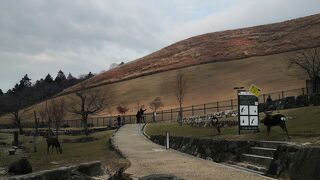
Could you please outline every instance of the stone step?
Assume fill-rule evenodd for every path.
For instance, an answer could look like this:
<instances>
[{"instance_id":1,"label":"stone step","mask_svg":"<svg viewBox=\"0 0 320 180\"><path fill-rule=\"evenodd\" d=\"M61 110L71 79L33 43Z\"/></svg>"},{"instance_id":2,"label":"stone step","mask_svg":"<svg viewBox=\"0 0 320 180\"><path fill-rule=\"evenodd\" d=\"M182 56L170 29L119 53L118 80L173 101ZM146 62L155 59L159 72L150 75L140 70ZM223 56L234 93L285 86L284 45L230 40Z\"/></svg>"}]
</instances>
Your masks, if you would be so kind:
<instances>
[{"instance_id":1,"label":"stone step","mask_svg":"<svg viewBox=\"0 0 320 180\"><path fill-rule=\"evenodd\" d=\"M245 171L246 171L257 174L264 175L265 175L265 172L259 171L252 169L247 168L247 166L243 165L239 164L241 163L236 163L232 162L234 163L226 162L228 163L223 163L224 165L231 166L231 167Z\"/></svg>"},{"instance_id":2,"label":"stone step","mask_svg":"<svg viewBox=\"0 0 320 180\"><path fill-rule=\"evenodd\" d=\"M251 164L247 162L235 162L231 164L247 169L249 169L249 170L262 175L265 175L268 169L266 167L258 166L260 165Z\"/></svg>"},{"instance_id":3,"label":"stone step","mask_svg":"<svg viewBox=\"0 0 320 180\"><path fill-rule=\"evenodd\" d=\"M249 154L242 154L241 157L241 161L244 161L249 163L252 164L263 166L267 168L268 168L273 158L264 156Z\"/></svg>"},{"instance_id":4,"label":"stone step","mask_svg":"<svg viewBox=\"0 0 320 180\"><path fill-rule=\"evenodd\" d=\"M251 147L250 150L250 154L262 156L270 157L272 158L276 149L272 148L256 147Z\"/></svg>"},{"instance_id":5,"label":"stone step","mask_svg":"<svg viewBox=\"0 0 320 180\"><path fill-rule=\"evenodd\" d=\"M276 149L278 148L278 146L288 143L287 142L281 141L257 141L256 143L256 147L257 146L265 148L269 148Z\"/></svg>"}]
</instances>

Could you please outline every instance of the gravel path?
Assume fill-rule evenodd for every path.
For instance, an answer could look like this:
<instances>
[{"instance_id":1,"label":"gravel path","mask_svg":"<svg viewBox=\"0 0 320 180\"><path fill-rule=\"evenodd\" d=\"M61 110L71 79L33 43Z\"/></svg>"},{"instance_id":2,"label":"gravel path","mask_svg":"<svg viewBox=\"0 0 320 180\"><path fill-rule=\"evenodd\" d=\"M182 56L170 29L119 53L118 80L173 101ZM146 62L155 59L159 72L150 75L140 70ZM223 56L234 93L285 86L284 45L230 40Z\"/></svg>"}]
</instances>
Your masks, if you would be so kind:
<instances>
[{"instance_id":1,"label":"gravel path","mask_svg":"<svg viewBox=\"0 0 320 180\"><path fill-rule=\"evenodd\" d=\"M126 125L118 130L114 137L114 142L121 152L127 157L131 164L129 168L124 172L132 175L134 177L141 177L153 174L166 174L175 175L184 179L221 179L225 180L230 179L246 179L246 180L268 179L267 177L243 171L227 166L198 158L173 150L165 150L164 147L153 143L142 135L139 131L138 125Z\"/></svg>"}]
</instances>

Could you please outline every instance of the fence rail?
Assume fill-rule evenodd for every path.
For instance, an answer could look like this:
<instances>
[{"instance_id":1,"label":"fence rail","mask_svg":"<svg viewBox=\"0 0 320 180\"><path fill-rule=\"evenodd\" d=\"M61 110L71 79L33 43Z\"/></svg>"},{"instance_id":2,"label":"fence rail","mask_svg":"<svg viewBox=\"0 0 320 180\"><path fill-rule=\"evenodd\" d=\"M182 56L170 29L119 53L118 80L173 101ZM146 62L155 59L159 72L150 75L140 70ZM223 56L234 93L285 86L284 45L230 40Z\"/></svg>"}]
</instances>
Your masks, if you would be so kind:
<instances>
[{"instance_id":1,"label":"fence rail","mask_svg":"<svg viewBox=\"0 0 320 180\"><path fill-rule=\"evenodd\" d=\"M230 100L218 101L204 104L188 106L182 108L183 114L184 117L188 117L196 115L204 115L217 112L228 111L226 110L237 111L238 101L237 99L228 99ZM300 89L295 89L284 91L280 91L263 94L259 96L259 103L265 103L269 95L274 100L280 100L289 97L293 96L295 97L301 95L306 95L307 93L306 88L298 88ZM155 122L176 122L178 118L179 108L173 108L175 109L162 110L157 112L155 119ZM116 123L117 116L108 116L104 117L94 117L88 118L88 123L93 126L97 127L98 126L114 126ZM66 120L60 124L65 125L72 127L81 127L81 119L74 119L72 120ZM129 124L136 123L136 119L135 115L123 115L123 123ZM145 113L145 122L153 122L153 113ZM24 123L23 127L34 127L34 123Z\"/></svg>"}]
</instances>

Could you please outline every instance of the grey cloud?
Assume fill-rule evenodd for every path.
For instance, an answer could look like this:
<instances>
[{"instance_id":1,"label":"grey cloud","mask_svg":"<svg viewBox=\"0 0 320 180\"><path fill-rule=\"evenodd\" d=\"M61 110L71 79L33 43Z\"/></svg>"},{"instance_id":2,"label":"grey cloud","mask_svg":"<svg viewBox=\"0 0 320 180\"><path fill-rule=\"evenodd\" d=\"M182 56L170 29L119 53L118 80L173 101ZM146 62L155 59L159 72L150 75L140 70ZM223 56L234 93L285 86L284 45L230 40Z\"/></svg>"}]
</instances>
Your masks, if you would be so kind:
<instances>
[{"instance_id":1,"label":"grey cloud","mask_svg":"<svg viewBox=\"0 0 320 180\"><path fill-rule=\"evenodd\" d=\"M139 0L135 1L121 0L27 0L3 0L0 4L0 87L6 90L11 87L26 73L34 80L43 77L48 73L55 75L60 68L66 73L70 72L77 75L89 72L99 72L107 69L110 63L133 60L148 54L177 41L199 34L221 30L274 22L307 15L320 12L320 4L318 0L301 1L297 0L271 0L267 1L259 0L205 0L201 1L195 0L186 1L180 0L165 0L161 1Z\"/></svg>"}]
</instances>

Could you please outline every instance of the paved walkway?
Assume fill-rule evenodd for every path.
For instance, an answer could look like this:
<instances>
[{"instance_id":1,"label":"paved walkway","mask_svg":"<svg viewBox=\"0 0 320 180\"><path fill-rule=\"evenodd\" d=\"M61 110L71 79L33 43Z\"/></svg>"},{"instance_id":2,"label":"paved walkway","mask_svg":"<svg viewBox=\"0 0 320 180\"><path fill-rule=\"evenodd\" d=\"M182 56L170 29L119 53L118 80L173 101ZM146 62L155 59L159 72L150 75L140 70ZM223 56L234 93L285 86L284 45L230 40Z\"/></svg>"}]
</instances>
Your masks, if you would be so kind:
<instances>
[{"instance_id":1,"label":"paved walkway","mask_svg":"<svg viewBox=\"0 0 320 180\"><path fill-rule=\"evenodd\" d=\"M139 131L138 125L125 125L115 134L114 139L115 144L119 149L128 159L131 163L130 167L124 172L133 175L133 177L141 177L153 174L166 174L175 175L184 179L211 179L209 180L217 179L221 179L225 180L230 179L244 179L248 180L267 179L267 177L251 173L220 164L202 159L173 150L165 150L164 147L153 143L142 135Z\"/></svg>"}]
</instances>

